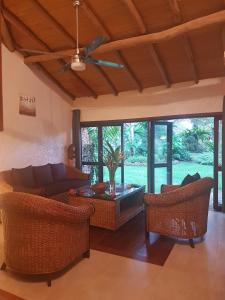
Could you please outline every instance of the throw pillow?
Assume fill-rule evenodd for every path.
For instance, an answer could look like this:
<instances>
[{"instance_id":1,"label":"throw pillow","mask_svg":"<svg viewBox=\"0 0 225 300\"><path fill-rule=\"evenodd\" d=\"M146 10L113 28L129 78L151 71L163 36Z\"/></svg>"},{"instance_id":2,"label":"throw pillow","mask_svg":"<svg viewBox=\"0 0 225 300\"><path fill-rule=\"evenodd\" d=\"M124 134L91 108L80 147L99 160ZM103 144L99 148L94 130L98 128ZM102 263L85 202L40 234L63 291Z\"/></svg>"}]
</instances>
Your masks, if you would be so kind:
<instances>
[{"instance_id":1,"label":"throw pillow","mask_svg":"<svg viewBox=\"0 0 225 300\"><path fill-rule=\"evenodd\" d=\"M20 186L29 187L31 188L35 186L35 180L34 178L32 166L29 166L25 168L17 169L13 168L12 171L12 173L13 185Z\"/></svg>"},{"instance_id":2,"label":"throw pillow","mask_svg":"<svg viewBox=\"0 0 225 300\"><path fill-rule=\"evenodd\" d=\"M181 186L184 186L200 179L201 178L199 174L200 173L197 173L192 176L189 174L184 178L181 184Z\"/></svg>"},{"instance_id":3,"label":"throw pillow","mask_svg":"<svg viewBox=\"0 0 225 300\"><path fill-rule=\"evenodd\" d=\"M66 179L66 169L64 164L63 163L59 163L57 164L51 164L51 168L52 174L54 181L61 181L65 179Z\"/></svg>"},{"instance_id":4,"label":"throw pillow","mask_svg":"<svg viewBox=\"0 0 225 300\"><path fill-rule=\"evenodd\" d=\"M48 164L41 166L37 166L33 167L33 169L36 185L38 187L46 186L47 185L53 183L53 178L51 168L52 167Z\"/></svg>"}]
</instances>

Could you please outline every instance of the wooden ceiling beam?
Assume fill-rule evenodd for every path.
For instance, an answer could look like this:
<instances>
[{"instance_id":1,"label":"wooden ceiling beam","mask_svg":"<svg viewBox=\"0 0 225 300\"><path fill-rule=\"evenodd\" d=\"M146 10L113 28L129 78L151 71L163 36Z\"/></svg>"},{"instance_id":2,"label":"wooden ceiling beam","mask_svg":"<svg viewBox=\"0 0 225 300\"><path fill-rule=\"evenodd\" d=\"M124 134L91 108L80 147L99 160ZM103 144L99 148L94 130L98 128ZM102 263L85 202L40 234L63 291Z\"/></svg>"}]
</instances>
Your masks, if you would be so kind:
<instances>
[{"instance_id":1,"label":"wooden ceiling beam","mask_svg":"<svg viewBox=\"0 0 225 300\"><path fill-rule=\"evenodd\" d=\"M195 30L198 30L204 27L225 22L225 10L202 17L198 18L176 26L166 30L159 32L147 34L119 40L114 41L104 44L94 51L94 53L98 54L125 49L133 47L136 47L150 43L159 43L163 41L167 41ZM26 63L38 62L52 60L60 58L74 54L75 49L70 49L42 55L31 56L25 59ZM82 51L82 47L80 50Z\"/></svg>"},{"instance_id":2,"label":"wooden ceiling beam","mask_svg":"<svg viewBox=\"0 0 225 300\"><path fill-rule=\"evenodd\" d=\"M36 63L35 66L39 69L40 69L41 72L45 74L44 75L58 87L72 100L75 100L76 98L76 96L67 91L61 83L46 70L47 69L43 67L40 63Z\"/></svg>"},{"instance_id":3,"label":"wooden ceiling beam","mask_svg":"<svg viewBox=\"0 0 225 300\"><path fill-rule=\"evenodd\" d=\"M137 87L137 90L140 92L144 91L143 90L143 88L139 80L136 75L131 68L129 64L125 58L122 52L121 51L117 51L116 54L118 58L124 65L127 70L131 76Z\"/></svg>"},{"instance_id":4,"label":"wooden ceiling beam","mask_svg":"<svg viewBox=\"0 0 225 300\"><path fill-rule=\"evenodd\" d=\"M97 28L110 40L112 40L112 37L110 33L103 24L99 17L98 17L90 6L88 6L87 2L83 2L81 7L82 7L85 12L86 12L90 19ZM132 70L128 63L125 59L121 52L117 51L116 50L116 54L119 58L122 63L126 68L130 75L132 77L135 82L137 86L139 91L143 90L135 74ZM100 71L110 85L114 92L114 95L118 95L118 92L115 86L105 72L100 68L99 72Z\"/></svg>"},{"instance_id":5,"label":"wooden ceiling beam","mask_svg":"<svg viewBox=\"0 0 225 300\"><path fill-rule=\"evenodd\" d=\"M192 47L191 42L187 34L188 33L184 33L184 38L183 36L185 51L188 59L189 59L192 76L194 80L194 81L197 85L199 82L197 67L195 61ZM176 24L179 23L179 24L182 23L182 14L178 3L177 0L168 0L169 2L169 4L174 16L174 20Z\"/></svg>"},{"instance_id":6,"label":"wooden ceiling beam","mask_svg":"<svg viewBox=\"0 0 225 300\"><path fill-rule=\"evenodd\" d=\"M126 5L130 12L137 24L141 33L144 34L147 32L147 29L144 23L142 16L141 17L140 13L137 8L133 1L134 0L122 0L122 2Z\"/></svg>"},{"instance_id":7,"label":"wooden ceiling beam","mask_svg":"<svg viewBox=\"0 0 225 300\"><path fill-rule=\"evenodd\" d=\"M199 80L197 68L194 57L191 42L188 36L186 34L183 39L184 39L184 45L186 54L190 62L191 72L192 70L192 75L194 79L194 81L197 85L199 82Z\"/></svg>"},{"instance_id":8,"label":"wooden ceiling beam","mask_svg":"<svg viewBox=\"0 0 225 300\"><path fill-rule=\"evenodd\" d=\"M67 40L68 44L70 44L71 47L75 47L76 45L76 44L73 37L68 33L58 21L54 18L52 16L39 2L38 0L30 0L35 9L47 22L51 24L53 28L63 35L63 37Z\"/></svg>"},{"instance_id":9,"label":"wooden ceiling beam","mask_svg":"<svg viewBox=\"0 0 225 300\"><path fill-rule=\"evenodd\" d=\"M5 45L8 49L9 51L14 52L16 50L15 43L12 36L9 28L7 23L2 14L1 15L1 30L2 40Z\"/></svg>"},{"instance_id":10,"label":"wooden ceiling beam","mask_svg":"<svg viewBox=\"0 0 225 300\"><path fill-rule=\"evenodd\" d=\"M8 10L4 9L3 12L4 18L6 19L14 26L26 35L37 44L46 51L52 51L52 49L50 48L37 36L25 25L10 12ZM69 72L77 79L79 80L81 84L85 87L89 94L90 93L95 99L97 96L97 94L88 86L86 82L77 75L74 71L70 70ZM59 61L60 67L63 67L65 63L65 61L59 58L61 60ZM26 58L24 60L26 63Z\"/></svg>"},{"instance_id":11,"label":"wooden ceiling beam","mask_svg":"<svg viewBox=\"0 0 225 300\"><path fill-rule=\"evenodd\" d=\"M154 44L151 44L150 47L150 53L152 57L155 64L159 71L167 88L169 88L171 87L171 83L167 72L163 64L161 59L160 58L156 48Z\"/></svg>"},{"instance_id":12,"label":"wooden ceiling beam","mask_svg":"<svg viewBox=\"0 0 225 300\"><path fill-rule=\"evenodd\" d=\"M96 65L96 67L99 72L105 80L111 89L113 94L116 96L118 96L118 92L119 93L116 87L112 82L106 73L101 67Z\"/></svg>"},{"instance_id":13,"label":"wooden ceiling beam","mask_svg":"<svg viewBox=\"0 0 225 300\"><path fill-rule=\"evenodd\" d=\"M162 77L164 82L168 88L172 85L171 84L168 77L167 72L161 61L154 45L155 44L150 44L150 52L155 64L159 71ZM138 10L133 1L134 0L123 0L123 1L127 6L131 14L132 14L138 25L140 30L140 33L144 34L147 33L147 29L141 16Z\"/></svg>"},{"instance_id":14,"label":"wooden ceiling beam","mask_svg":"<svg viewBox=\"0 0 225 300\"><path fill-rule=\"evenodd\" d=\"M224 66L225 64L225 25L224 23L222 30L222 42L224 53Z\"/></svg>"}]
</instances>

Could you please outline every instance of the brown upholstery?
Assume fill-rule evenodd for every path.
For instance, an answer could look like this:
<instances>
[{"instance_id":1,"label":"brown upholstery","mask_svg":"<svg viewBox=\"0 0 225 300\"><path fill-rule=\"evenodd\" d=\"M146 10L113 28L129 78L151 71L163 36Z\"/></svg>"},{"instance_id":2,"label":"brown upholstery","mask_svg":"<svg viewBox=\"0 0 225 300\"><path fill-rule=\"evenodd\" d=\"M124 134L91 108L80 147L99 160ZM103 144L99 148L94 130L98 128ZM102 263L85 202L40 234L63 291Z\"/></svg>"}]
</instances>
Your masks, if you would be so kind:
<instances>
[{"instance_id":1,"label":"brown upholstery","mask_svg":"<svg viewBox=\"0 0 225 300\"><path fill-rule=\"evenodd\" d=\"M63 269L80 256L89 250L89 225L90 217L93 212L93 207L89 205L75 207L49 199L24 193L11 192L0 195L0 207L2 210L4 241L4 261L8 267L14 271L25 274L40 274L53 273Z\"/></svg>"},{"instance_id":2,"label":"brown upholstery","mask_svg":"<svg viewBox=\"0 0 225 300\"><path fill-rule=\"evenodd\" d=\"M180 238L190 239L203 236L207 230L207 222L209 201L211 188L213 187L213 182L212 178L207 178L207 177L181 187L177 186L168 186L162 185L162 194L145 194L144 198L146 210L146 232L155 232L163 235L172 236Z\"/></svg>"},{"instance_id":3,"label":"brown upholstery","mask_svg":"<svg viewBox=\"0 0 225 300\"><path fill-rule=\"evenodd\" d=\"M0 172L0 194L1 192L1 186L6 185L6 184L12 186L13 191L33 194L48 197L59 193L66 192L70 189L76 188L90 184L89 178L89 174L84 173L77 169L73 167L67 167L62 163L57 164L48 164L43 166L29 167L32 171L32 175L30 173L30 179L33 175L34 179L34 186L32 187L28 184L29 185L24 184L23 177L18 179L15 183L13 180L13 171L12 170ZM22 169L13 169L18 170L17 175L22 174L29 168Z\"/></svg>"}]
</instances>

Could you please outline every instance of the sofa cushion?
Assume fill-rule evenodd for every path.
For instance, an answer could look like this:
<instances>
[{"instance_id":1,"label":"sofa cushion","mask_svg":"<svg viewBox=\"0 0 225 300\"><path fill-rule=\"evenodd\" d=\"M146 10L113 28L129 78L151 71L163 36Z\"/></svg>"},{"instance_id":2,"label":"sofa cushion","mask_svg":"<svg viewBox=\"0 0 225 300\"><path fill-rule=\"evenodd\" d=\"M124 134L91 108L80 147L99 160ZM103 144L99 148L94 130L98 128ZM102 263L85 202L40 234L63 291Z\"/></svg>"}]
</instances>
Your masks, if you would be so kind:
<instances>
[{"instance_id":1,"label":"sofa cushion","mask_svg":"<svg viewBox=\"0 0 225 300\"><path fill-rule=\"evenodd\" d=\"M53 178L54 181L61 181L65 179L66 179L66 169L64 164L62 163L59 163L55 164L50 164Z\"/></svg>"},{"instance_id":2,"label":"sofa cushion","mask_svg":"<svg viewBox=\"0 0 225 300\"><path fill-rule=\"evenodd\" d=\"M13 168L12 171L12 173L13 185L20 186L28 187L33 188L35 185L35 181L32 166L29 166L25 168L17 169Z\"/></svg>"},{"instance_id":3,"label":"sofa cushion","mask_svg":"<svg viewBox=\"0 0 225 300\"><path fill-rule=\"evenodd\" d=\"M46 196L49 196L57 194L66 192L70 189L74 188L78 188L82 186L86 185L90 182L87 180L67 180L69 179L55 183L52 183L45 187L45 192Z\"/></svg>"},{"instance_id":4,"label":"sofa cushion","mask_svg":"<svg viewBox=\"0 0 225 300\"><path fill-rule=\"evenodd\" d=\"M181 186L185 186L186 185L194 182L195 181L199 180L201 178L199 174L200 173L197 173L192 176L189 174L184 178L181 184Z\"/></svg>"},{"instance_id":5,"label":"sofa cushion","mask_svg":"<svg viewBox=\"0 0 225 300\"><path fill-rule=\"evenodd\" d=\"M50 164L48 164L41 166L37 166L33 167L33 169L35 180L36 186L39 187L45 186L49 184L53 183L53 178Z\"/></svg>"}]
</instances>

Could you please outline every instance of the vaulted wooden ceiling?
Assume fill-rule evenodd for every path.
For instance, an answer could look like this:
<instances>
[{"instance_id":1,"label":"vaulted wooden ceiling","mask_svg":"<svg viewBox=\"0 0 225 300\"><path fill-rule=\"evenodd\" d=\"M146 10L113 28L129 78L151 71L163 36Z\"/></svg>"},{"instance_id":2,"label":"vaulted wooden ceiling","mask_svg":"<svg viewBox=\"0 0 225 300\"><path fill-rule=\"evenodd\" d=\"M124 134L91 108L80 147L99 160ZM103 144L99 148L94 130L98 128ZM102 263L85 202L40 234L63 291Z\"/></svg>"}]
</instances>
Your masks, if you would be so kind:
<instances>
[{"instance_id":1,"label":"vaulted wooden ceiling","mask_svg":"<svg viewBox=\"0 0 225 300\"><path fill-rule=\"evenodd\" d=\"M130 90L137 90L141 92L144 88L163 85L169 88L174 83L189 81L197 83L202 79L225 76L224 58L225 42L225 0L83 0L80 10L80 42L81 46L89 43L95 36L100 35L106 36L108 41L93 54L94 57L118 62L124 64L126 68L118 69L89 65L86 70L82 72L69 71L64 73L59 72L65 62L69 61L75 47L75 13L72 0L4 0L2 7L1 24L3 41L10 51L19 51L24 55L26 64L34 63L63 90L73 99L86 96L96 97L105 94L113 94L118 95L119 92ZM28 53L20 49L28 49L50 52L59 52L55 60L46 56Z\"/></svg>"}]
</instances>

